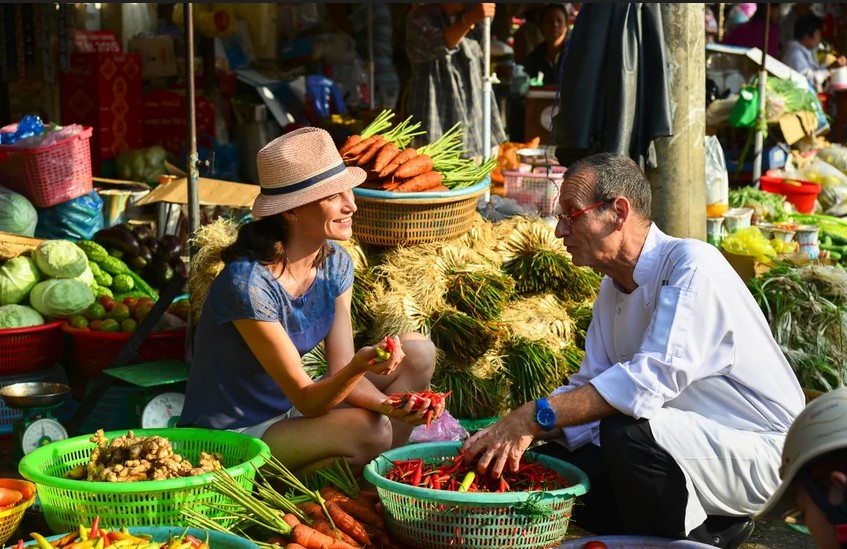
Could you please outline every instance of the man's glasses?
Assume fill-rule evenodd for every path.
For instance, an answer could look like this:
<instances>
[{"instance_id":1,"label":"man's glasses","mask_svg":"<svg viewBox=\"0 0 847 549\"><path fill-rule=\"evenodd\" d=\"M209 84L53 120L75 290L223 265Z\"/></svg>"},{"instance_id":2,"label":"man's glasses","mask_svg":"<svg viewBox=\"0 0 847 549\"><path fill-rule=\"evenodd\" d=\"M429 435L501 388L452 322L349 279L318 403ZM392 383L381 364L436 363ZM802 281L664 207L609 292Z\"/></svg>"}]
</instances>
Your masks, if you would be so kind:
<instances>
[{"instance_id":1,"label":"man's glasses","mask_svg":"<svg viewBox=\"0 0 847 549\"><path fill-rule=\"evenodd\" d=\"M557 213L555 216L558 222L563 224L563 228L567 233L571 233L573 219L589 211L600 207L608 203L610 203L615 199L608 199L596 203L571 214Z\"/></svg>"}]
</instances>

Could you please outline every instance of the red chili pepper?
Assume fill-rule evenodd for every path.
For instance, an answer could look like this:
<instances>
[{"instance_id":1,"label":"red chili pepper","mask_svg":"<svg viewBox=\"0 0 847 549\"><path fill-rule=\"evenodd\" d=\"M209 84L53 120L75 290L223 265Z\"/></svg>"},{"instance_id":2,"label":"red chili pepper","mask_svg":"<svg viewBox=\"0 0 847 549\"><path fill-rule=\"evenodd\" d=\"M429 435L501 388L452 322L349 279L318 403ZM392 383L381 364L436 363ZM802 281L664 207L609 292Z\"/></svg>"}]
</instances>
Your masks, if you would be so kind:
<instances>
[{"instance_id":1,"label":"red chili pepper","mask_svg":"<svg viewBox=\"0 0 847 549\"><path fill-rule=\"evenodd\" d=\"M16 549L24 549L24 541L23 539L19 539L16 546Z\"/></svg>"},{"instance_id":2,"label":"red chili pepper","mask_svg":"<svg viewBox=\"0 0 847 549\"><path fill-rule=\"evenodd\" d=\"M198 548L203 542L197 538L192 535L188 534L190 535L186 535L184 539L189 542L194 548Z\"/></svg>"},{"instance_id":3,"label":"red chili pepper","mask_svg":"<svg viewBox=\"0 0 847 549\"><path fill-rule=\"evenodd\" d=\"M93 537L97 537L99 534L99 525L100 519L98 514L93 521L92 524L90 532L90 536Z\"/></svg>"},{"instance_id":4,"label":"red chili pepper","mask_svg":"<svg viewBox=\"0 0 847 549\"><path fill-rule=\"evenodd\" d=\"M390 353L394 353L396 349L396 346L393 338L386 336L385 340L385 344L386 350Z\"/></svg>"},{"instance_id":5,"label":"red chili pepper","mask_svg":"<svg viewBox=\"0 0 847 549\"><path fill-rule=\"evenodd\" d=\"M423 471L423 466L421 461L417 468L413 474L411 480L411 484L414 486L419 486L421 479Z\"/></svg>"},{"instance_id":6,"label":"red chili pepper","mask_svg":"<svg viewBox=\"0 0 847 549\"><path fill-rule=\"evenodd\" d=\"M104 542L103 545L104 548L112 545L112 541L111 540L106 533L101 527L98 531L99 533L100 538L102 538Z\"/></svg>"}]
</instances>

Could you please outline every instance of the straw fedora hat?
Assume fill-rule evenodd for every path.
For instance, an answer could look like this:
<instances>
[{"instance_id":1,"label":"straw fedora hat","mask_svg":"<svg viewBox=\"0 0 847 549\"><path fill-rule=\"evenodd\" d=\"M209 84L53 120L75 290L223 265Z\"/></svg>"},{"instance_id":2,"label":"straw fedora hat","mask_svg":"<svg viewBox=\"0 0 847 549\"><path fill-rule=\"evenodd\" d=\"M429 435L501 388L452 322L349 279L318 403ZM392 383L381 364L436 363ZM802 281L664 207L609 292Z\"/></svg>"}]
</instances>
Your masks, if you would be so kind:
<instances>
[{"instance_id":1,"label":"straw fedora hat","mask_svg":"<svg viewBox=\"0 0 847 549\"><path fill-rule=\"evenodd\" d=\"M308 127L293 131L275 139L260 150L257 155L257 167L261 192L254 202L252 209L254 217L264 217L280 213L353 188L365 180L367 172L357 167L346 167L329 133L323 129Z\"/></svg>"}]
</instances>

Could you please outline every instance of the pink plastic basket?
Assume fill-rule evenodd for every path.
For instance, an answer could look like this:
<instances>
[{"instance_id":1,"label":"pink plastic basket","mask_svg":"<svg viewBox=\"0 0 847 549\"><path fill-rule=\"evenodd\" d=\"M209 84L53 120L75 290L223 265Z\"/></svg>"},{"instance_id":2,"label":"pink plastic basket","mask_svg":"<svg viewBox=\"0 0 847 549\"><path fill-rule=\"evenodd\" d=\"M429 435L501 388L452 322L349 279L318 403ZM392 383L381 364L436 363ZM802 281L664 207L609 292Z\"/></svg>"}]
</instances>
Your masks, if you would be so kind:
<instances>
[{"instance_id":1,"label":"pink plastic basket","mask_svg":"<svg viewBox=\"0 0 847 549\"><path fill-rule=\"evenodd\" d=\"M0 146L0 184L27 197L36 207L49 207L85 195L93 189L92 178L92 170L89 141L94 130L87 126L82 132L54 144L37 147L26 147L10 145Z\"/></svg>"},{"instance_id":2,"label":"pink plastic basket","mask_svg":"<svg viewBox=\"0 0 847 549\"><path fill-rule=\"evenodd\" d=\"M503 172L504 182L504 196L512 199L531 212L535 212L542 217L548 217L554 214L560 187L567 168L560 166L553 166L549 167L536 167L531 171L507 170Z\"/></svg>"}]
</instances>

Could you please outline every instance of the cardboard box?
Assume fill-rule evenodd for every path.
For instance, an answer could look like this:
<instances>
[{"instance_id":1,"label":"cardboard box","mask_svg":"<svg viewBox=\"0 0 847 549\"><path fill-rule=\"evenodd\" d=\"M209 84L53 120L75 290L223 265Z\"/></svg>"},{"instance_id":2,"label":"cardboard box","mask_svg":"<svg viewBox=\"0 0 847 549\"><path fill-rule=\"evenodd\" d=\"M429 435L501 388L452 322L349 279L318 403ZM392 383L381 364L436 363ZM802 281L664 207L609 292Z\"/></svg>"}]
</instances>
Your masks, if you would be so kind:
<instances>
[{"instance_id":1,"label":"cardboard box","mask_svg":"<svg viewBox=\"0 0 847 549\"><path fill-rule=\"evenodd\" d=\"M783 115L778 122L784 140L786 144L791 145L799 141L804 138L814 138L818 127L818 120L814 113L806 111L801 111Z\"/></svg>"},{"instance_id":2,"label":"cardboard box","mask_svg":"<svg viewBox=\"0 0 847 549\"><path fill-rule=\"evenodd\" d=\"M221 206L247 208L251 207L260 190L258 185L239 183L200 177L198 183L199 204L203 206ZM160 185L136 203L136 207L161 202L179 204L188 204L188 179L183 177L172 182Z\"/></svg>"},{"instance_id":3,"label":"cardboard box","mask_svg":"<svg viewBox=\"0 0 847 549\"><path fill-rule=\"evenodd\" d=\"M158 89L144 96L143 103L143 139L145 147L160 145L179 159L186 145L187 131L187 122L186 101L183 93L165 89ZM215 137L215 108L213 103L205 98L197 96L195 101L196 132L198 139L198 146L209 146L203 141Z\"/></svg>"},{"instance_id":4,"label":"cardboard box","mask_svg":"<svg viewBox=\"0 0 847 549\"><path fill-rule=\"evenodd\" d=\"M173 37L168 35L156 35L158 36L138 37L131 39L129 46L131 52L139 54L142 64L142 73L144 79L162 78L176 76L178 72Z\"/></svg>"},{"instance_id":5,"label":"cardboard box","mask_svg":"<svg viewBox=\"0 0 847 549\"><path fill-rule=\"evenodd\" d=\"M61 123L65 125L75 123L93 127L93 134L91 140L93 173L101 176L101 163L128 149L134 149L143 147L141 59L138 55L121 53L72 53L69 69L61 75Z\"/></svg>"}]
</instances>

